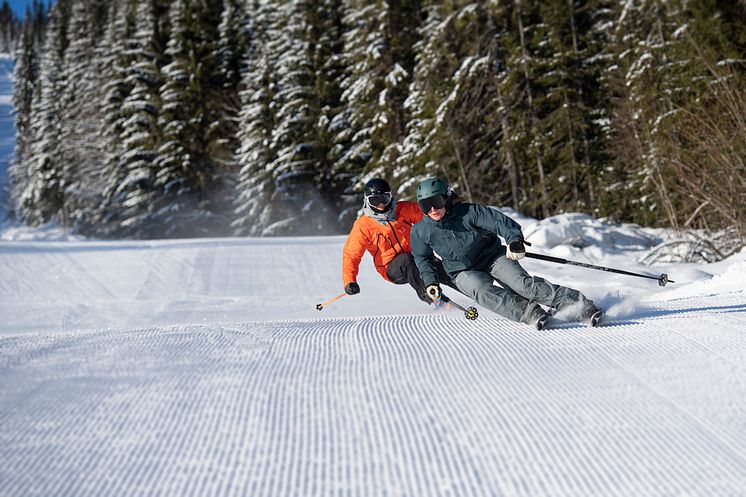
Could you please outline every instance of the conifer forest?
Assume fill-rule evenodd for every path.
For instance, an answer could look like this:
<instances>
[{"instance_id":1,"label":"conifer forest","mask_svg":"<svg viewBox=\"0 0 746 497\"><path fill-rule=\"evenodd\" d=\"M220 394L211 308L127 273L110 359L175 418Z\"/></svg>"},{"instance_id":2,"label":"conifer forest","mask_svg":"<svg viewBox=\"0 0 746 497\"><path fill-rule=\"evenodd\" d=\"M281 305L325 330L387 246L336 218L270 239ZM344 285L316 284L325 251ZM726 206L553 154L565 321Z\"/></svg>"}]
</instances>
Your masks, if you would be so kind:
<instances>
[{"instance_id":1,"label":"conifer forest","mask_svg":"<svg viewBox=\"0 0 746 497\"><path fill-rule=\"evenodd\" d=\"M15 217L34 226L54 220L77 233L101 237L281 236L346 233L362 205L362 183L374 176L386 177L400 198L413 199L417 183L431 174L446 178L464 200L506 207L540 219L563 212L584 212L613 221L683 229L730 230L743 241L746 237L746 1L737 0L56 0L45 16L43 29L27 21L17 38L14 100L18 143L11 173L10 209Z\"/></svg>"}]
</instances>

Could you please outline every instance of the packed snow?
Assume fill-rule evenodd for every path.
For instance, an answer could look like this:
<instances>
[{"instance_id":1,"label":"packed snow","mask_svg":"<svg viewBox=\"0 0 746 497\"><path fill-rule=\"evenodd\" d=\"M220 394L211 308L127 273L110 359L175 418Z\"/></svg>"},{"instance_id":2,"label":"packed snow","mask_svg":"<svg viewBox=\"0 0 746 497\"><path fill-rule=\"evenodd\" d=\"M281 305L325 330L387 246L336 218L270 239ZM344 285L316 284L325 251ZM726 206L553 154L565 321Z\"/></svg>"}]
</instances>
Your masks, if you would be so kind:
<instances>
[{"instance_id":1,"label":"packed snow","mask_svg":"<svg viewBox=\"0 0 746 497\"><path fill-rule=\"evenodd\" d=\"M533 251L655 275L665 271L676 282L660 288L655 281L530 260L522 264L531 272L579 289L609 309L610 325L597 329L560 319L543 332L503 319L483 308L477 321L468 321L456 310L436 312L418 300L411 289L382 281L366 255L359 279L361 295L343 297L319 312L315 306L341 293L341 253L344 237L112 241L49 239L50 227L33 241L31 231L0 244L0 496L196 495L201 496L435 496L746 496L746 300L743 289L746 252L715 264L646 266L637 261L667 233L633 226L615 226L582 215L563 215L540 221L519 217ZM472 305L464 296L452 295L459 303Z\"/></svg>"}]
</instances>

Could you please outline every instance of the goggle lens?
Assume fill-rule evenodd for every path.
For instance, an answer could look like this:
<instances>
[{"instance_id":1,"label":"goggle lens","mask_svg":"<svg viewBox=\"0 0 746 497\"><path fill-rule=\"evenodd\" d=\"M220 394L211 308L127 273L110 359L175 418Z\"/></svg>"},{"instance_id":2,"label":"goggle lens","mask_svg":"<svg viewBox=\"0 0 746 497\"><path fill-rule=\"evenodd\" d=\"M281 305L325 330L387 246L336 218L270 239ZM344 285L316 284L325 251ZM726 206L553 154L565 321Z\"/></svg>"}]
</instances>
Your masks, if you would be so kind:
<instances>
[{"instance_id":1,"label":"goggle lens","mask_svg":"<svg viewBox=\"0 0 746 497\"><path fill-rule=\"evenodd\" d=\"M431 209L431 208L440 209L444 208L446 204L446 200L445 196L441 195L438 195L431 197L418 201L418 204L423 213L427 214Z\"/></svg>"},{"instance_id":2,"label":"goggle lens","mask_svg":"<svg viewBox=\"0 0 746 497\"><path fill-rule=\"evenodd\" d=\"M382 204L387 204L391 201L392 197L391 192L387 192L382 194L373 194L366 197L369 205L376 206Z\"/></svg>"}]
</instances>

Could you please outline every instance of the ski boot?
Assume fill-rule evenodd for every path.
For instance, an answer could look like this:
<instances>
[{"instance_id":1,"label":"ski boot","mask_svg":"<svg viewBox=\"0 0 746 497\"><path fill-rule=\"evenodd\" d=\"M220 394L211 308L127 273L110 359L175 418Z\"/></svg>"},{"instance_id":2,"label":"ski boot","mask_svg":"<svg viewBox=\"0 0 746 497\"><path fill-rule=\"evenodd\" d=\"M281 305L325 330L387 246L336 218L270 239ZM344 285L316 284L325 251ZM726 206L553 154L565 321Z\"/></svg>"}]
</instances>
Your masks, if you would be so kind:
<instances>
[{"instance_id":1,"label":"ski boot","mask_svg":"<svg viewBox=\"0 0 746 497\"><path fill-rule=\"evenodd\" d=\"M583 310L581 314L581 319L585 322L591 325L589 326L595 327L599 325L603 319L604 315L603 311L594 305L590 305Z\"/></svg>"},{"instance_id":2,"label":"ski boot","mask_svg":"<svg viewBox=\"0 0 746 497\"><path fill-rule=\"evenodd\" d=\"M543 330L547 324L550 319L550 315L537 305L532 311L528 319L528 324L533 324L537 330Z\"/></svg>"}]
</instances>

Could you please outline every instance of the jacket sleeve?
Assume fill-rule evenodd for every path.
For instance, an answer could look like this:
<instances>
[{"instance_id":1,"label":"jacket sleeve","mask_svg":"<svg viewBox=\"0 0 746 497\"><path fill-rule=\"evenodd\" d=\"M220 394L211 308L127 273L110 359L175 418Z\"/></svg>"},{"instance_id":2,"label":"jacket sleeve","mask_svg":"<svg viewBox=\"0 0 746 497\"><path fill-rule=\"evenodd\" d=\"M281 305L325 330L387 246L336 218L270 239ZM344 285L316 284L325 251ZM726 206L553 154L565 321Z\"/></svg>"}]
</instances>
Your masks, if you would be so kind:
<instances>
[{"instance_id":1,"label":"jacket sleeve","mask_svg":"<svg viewBox=\"0 0 746 497\"><path fill-rule=\"evenodd\" d=\"M406 209L402 212L404 215L403 219L413 225L419 222L423 219L423 214L418 205L414 202L406 201L402 201L403 204L406 204Z\"/></svg>"},{"instance_id":2,"label":"jacket sleeve","mask_svg":"<svg viewBox=\"0 0 746 497\"><path fill-rule=\"evenodd\" d=\"M479 204L471 204L469 207L469 221L473 226L494 232L505 240L507 244L524 239L520 226L516 221L495 209L490 208Z\"/></svg>"},{"instance_id":3,"label":"jacket sleeve","mask_svg":"<svg viewBox=\"0 0 746 497\"><path fill-rule=\"evenodd\" d=\"M359 271L359 266L366 249L367 242L358 222L355 222L348 236L343 249L342 260L342 277L344 286L351 282L355 282Z\"/></svg>"},{"instance_id":4,"label":"jacket sleeve","mask_svg":"<svg viewBox=\"0 0 746 497\"><path fill-rule=\"evenodd\" d=\"M423 239L422 232L423 225L420 223L412 227L410 243L415 262L421 277L426 287L430 285L438 283L436 266L435 265L435 257L432 249L427 241Z\"/></svg>"}]
</instances>

